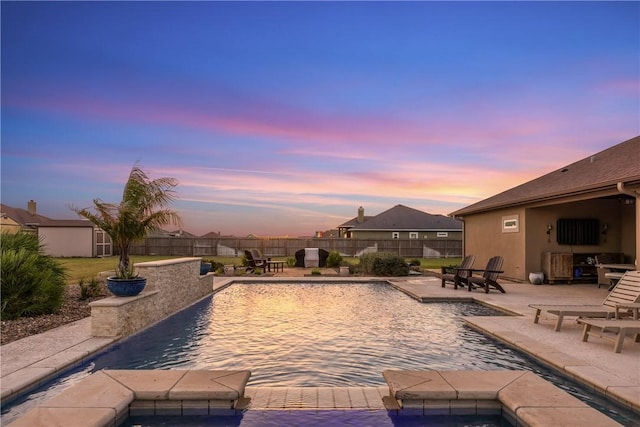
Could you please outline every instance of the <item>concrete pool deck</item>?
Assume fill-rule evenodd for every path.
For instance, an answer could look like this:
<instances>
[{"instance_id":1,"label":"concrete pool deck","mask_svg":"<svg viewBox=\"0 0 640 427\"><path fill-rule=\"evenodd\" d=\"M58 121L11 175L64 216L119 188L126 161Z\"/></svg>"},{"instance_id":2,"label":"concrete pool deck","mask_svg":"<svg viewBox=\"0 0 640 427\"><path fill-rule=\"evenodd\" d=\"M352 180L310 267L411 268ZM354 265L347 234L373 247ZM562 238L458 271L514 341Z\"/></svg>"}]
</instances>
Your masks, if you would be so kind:
<instances>
[{"instance_id":1,"label":"concrete pool deck","mask_svg":"<svg viewBox=\"0 0 640 427\"><path fill-rule=\"evenodd\" d=\"M621 353L615 353L609 341L598 339L581 342L582 327L571 320L566 321L561 332L553 332L555 317L542 316L539 324L533 324L534 309L528 307L530 303L551 304L600 304L608 292L594 285L535 285L503 282L507 293L455 290L450 285L442 289L439 279L427 276L410 276L406 278L391 278L387 281L398 289L423 302L445 300L474 300L518 315L501 317L470 317L465 319L469 325L532 355L569 376L618 401L640 413L640 345L630 337L625 340ZM0 347L2 400L7 399L24 390L42 383L70 366L81 364L94 353L111 344L113 339L91 337L90 318L5 345ZM267 387L248 387L244 395L252 398L251 409L301 409L318 408L353 409L358 408L383 409L381 397L388 391L386 387L318 389L313 391L297 388L273 390ZM381 281L385 278L303 276L307 272L302 269L286 269L284 273L269 277L215 277L214 288L219 289L234 281L256 281L277 282L290 280L327 281Z\"/></svg>"}]
</instances>

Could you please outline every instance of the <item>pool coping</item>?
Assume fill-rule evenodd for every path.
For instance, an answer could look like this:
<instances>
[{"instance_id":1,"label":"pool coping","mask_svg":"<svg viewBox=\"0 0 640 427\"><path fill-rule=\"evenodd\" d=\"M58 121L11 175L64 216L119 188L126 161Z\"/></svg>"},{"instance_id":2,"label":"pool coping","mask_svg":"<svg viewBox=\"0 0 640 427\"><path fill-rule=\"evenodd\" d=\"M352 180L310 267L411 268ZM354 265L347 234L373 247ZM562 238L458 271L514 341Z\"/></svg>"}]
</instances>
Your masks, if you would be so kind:
<instances>
[{"instance_id":1,"label":"pool coping","mask_svg":"<svg viewBox=\"0 0 640 427\"><path fill-rule=\"evenodd\" d=\"M247 409L260 410L385 410L399 416L460 415L501 415L517 426L570 425L610 427L621 425L545 380L527 371L383 371L382 375L387 382L389 395L383 395L384 387L343 388L337 387L255 387L245 396L245 388L251 371L159 370L101 370L89 376L33 409L10 424L15 427L48 427L54 425L74 426L77 421L84 427L116 427L132 416L237 416Z\"/></svg>"},{"instance_id":2,"label":"pool coping","mask_svg":"<svg viewBox=\"0 0 640 427\"><path fill-rule=\"evenodd\" d=\"M389 396L383 398L387 409L396 411L400 415L501 415L515 426L594 426L605 427L622 425L533 373L528 371L509 370L487 371L425 371L385 370L382 374L389 386Z\"/></svg>"}]
</instances>

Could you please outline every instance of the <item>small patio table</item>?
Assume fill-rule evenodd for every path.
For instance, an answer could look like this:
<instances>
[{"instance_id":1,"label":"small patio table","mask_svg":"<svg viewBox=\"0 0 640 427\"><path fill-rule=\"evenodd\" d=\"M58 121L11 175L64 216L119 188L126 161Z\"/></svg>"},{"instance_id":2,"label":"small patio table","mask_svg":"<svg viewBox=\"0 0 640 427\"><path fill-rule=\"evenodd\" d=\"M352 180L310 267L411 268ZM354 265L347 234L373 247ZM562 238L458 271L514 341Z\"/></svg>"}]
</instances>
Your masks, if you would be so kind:
<instances>
[{"instance_id":1,"label":"small patio table","mask_svg":"<svg viewBox=\"0 0 640 427\"><path fill-rule=\"evenodd\" d=\"M268 261L267 264L267 271L271 272L272 270L272 265L274 270L272 271L279 272L277 271L283 272L284 270L284 265L285 261Z\"/></svg>"}]
</instances>

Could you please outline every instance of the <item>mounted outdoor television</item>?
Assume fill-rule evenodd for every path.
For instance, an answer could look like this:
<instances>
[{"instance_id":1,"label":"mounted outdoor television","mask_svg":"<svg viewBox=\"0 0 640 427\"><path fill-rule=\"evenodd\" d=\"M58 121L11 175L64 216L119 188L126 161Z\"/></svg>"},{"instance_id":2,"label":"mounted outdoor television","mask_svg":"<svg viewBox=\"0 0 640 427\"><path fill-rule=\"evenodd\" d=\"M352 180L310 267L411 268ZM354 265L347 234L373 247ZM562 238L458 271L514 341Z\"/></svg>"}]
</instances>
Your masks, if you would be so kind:
<instances>
[{"instance_id":1,"label":"mounted outdoor television","mask_svg":"<svg viewBox=\"0 0 640 427\"><path fill-rule=\"evenodd\" d=\"M556 226L556 239L558 244L565 245L598 245L600 232L599 221L598 219L558 219Z\"/></svg>"}]
</instances>

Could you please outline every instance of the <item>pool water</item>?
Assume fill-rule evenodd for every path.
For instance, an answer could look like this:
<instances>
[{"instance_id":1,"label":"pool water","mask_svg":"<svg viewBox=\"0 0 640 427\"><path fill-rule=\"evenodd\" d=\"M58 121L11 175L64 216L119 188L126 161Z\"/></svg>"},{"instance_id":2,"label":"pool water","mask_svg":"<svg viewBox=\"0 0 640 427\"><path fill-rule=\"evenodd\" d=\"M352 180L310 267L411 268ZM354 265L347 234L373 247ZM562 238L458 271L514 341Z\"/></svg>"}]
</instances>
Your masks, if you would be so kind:
<instances>
[{"instance_id":1,"label":"pool water","mask_svg":"<svg viewBox=\"0 0 640 427\"><path fill-rule=\"evenodd\" d=\"M495 310L473 303L444 303L422 304L382 283L365 284L236 284L218 293L209 300L123 342L94 361L94 369L249 369L253 372L248 385L300 387L309 386L368 386L385 384L380 372L387 369L471 370L520 369L525 362L514 352L464 325L460 315L500 315Z\"/></svg>"},{"instance_id":2,"label":"pool water","mask_svg":"<svg viewBox=\"0 0 640 427\"><path fill-rule=\"evenodd\" d=\"M425 426L436 427L513 427L511 423L501 416L407 416L394 416L385 411L355 411L248 411L238 416L229 416L159 417L132 417L121 427L191 427L195 426L222 427L238 426L243 427L293 427L302 426L309 427L350 426L361 427L365 426L386 427L421 427Z\"/></svg>"},{"instance_id":3,"label":"pool water","mask_svg":"<svg viewBox=\"0 0 640 427\"><path fill-rule=\"evenodd\" d=\"M462 316L496 316L502 313L478 304L454 302L420 303L384 283L355 284L282 283L278 284L235 284L189 308L123 341L34 393L1 409L3 424L98 369L249 369L253 372L247 386L319 387L324 386L377 386L385 384L381 374L383 370L527 370L532 371L625 425L638 425L636 416L551 372L524 355L464 325Z\"/></svg>"}]
</instances>

